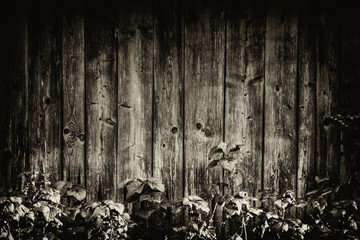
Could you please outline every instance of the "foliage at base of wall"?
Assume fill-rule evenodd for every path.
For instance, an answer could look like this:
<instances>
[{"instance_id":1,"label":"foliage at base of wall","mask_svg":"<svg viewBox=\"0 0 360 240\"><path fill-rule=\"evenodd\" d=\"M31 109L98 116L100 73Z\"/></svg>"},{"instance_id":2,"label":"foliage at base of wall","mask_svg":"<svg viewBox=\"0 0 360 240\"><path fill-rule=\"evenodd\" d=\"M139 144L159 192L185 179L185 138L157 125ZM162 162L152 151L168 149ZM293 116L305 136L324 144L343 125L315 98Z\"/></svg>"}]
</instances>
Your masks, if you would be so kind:
<instances>
[{"instance_id":1,"label":"foliage at base of wall","mask_svg":"<svg viewBox=\"0 0 360 240\"><path fill-rule=\"evenodd\" d=\"M171 202L164 195L164 186L159 180L152 178L143 180L137 179L128 182L125 187L126 197L126 204L114 203L111 199L99 202L86 202L86 190L82 187L66 182L57 182L52 185L46 180L46 175L41 173L24 173L19 176L26 179L21 191L9 190L3 192L0 201L0 224L1 228L0 239L210 239L237 239L359 239L360 231L360 212L358 208L360 199L345 199L344 191L358 186L350 185L341 187L329 185L329 178L316 178L314 183L316 187L306 194L306 199L296 199L294 192L288 191L278 196L264 191L260 199L249 197L243 193L239 193L233 196L216 194L207 200L196 196L188 196L180 202ZM225 220L216 224L214 220L215 210L220 207L224 209ZM187 221L179 225L171 220L179 213L187 215ZM294 208L298 209L298 215L302 215L301 219L290 215ZM262 206L254 207L256 202L261 202Z\"/></svg>"}]
</instances>

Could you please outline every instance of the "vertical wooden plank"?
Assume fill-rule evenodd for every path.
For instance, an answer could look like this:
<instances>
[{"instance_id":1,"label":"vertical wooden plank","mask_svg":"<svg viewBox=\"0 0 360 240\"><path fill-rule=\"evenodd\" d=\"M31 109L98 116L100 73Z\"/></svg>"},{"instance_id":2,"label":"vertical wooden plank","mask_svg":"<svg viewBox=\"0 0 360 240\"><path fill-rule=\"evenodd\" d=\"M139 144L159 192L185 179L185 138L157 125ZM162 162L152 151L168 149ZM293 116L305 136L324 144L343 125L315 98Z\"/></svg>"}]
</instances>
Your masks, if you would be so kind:
<instances>
[{"instance_id":1,"label":"vertical wooden plank","mask_svg":"<svg viewBox=\"0 0 360 240\"><path fill-rule=\"evenodd\" d=\"M95 1L86 3L85 14L85 47L86 55L85 59L86 97L86 171L86 184L89 191L89 199L115 199L116 193L116 171L117 127L118 123L117 118L117 87L116 64L116 9L113 2L107 2Z\"/></svg>"},{"instance_id":2,"label":"vertical wooden plank","mask_svg":"<svg viewBox=\"0 0 360 240\"><path fill-rule=\"evenodd\" d=\"M341 4L341 20L340 59L341 59L340 66L340 94L339 98L341 110L345 113L360 113L360 54L360 17L356 8L349 4ZM343 185L347 183L358 169L357 165L358 165L352 155L356 150L355 144L353 139L356 135L354 127L350 127L350 128L342 130L342 136L341 143L343 147L341 150L340 175L340 184Z\"/></svg>"},{"instance_id":3,"label":"vertical wooden plank","mask_svg":"<svg viewBox=\"0 0 360 240\"><path fill-rule=\"evenodd\" d=\"M319 33L317 71L316 87L317 111L317 142L316 172L318 175L330 177L330 180L335 183L339 183L339 161L340 153L339 132L335 124L329 124L327 118L338 111L339 75L338 59L339 53L339 22L335 2L337 1L327 1L326 4L321 5Z\"/></svg>"},{"instance_id":4,"label":"vertical wooden plank","mask_svg":"<svg viewBox=\"0 0 360 240\"><path fill-rule=\"evenodd\" d=\"M299 32L298 53L298 105L298 159L297 182L297 195L299 198L303 198L308 184L314 181L315 173L315 143L316 133L315 129L316 111L315 95L316 79L316 66L317 20L317 9L311 1L305 1L300 7L298 28Z\"/></svg>"},{"instance_id":5,"label":"vertical wooden plank","mask_svg":"<svg viewBox=\"0 0 360 240\"><path fill-rule=\"evenodd\" d=\"M63 159L63 178L74 183L85 184L84 160L85 134L84 136L85 122L85 71L85 56L84 25L84 13L83 4L85 3L81 0L69 2L63 5L63 24L62 53L63 65L62 69L63 77L63 136L64 140Z\"/></svg>"},{"instance_id":6,"label":"vertical wooden plank","mask_svg":"<svg viewBox=\"0 0 360 240\"><path fill-rule=\"evenodd\" d=\"M154 158L153 162L154 166L154 176L162 179L166 189L168 197L173 200L181 200L183 196L183 103L183 43L182 8L180 0L174 1L159 0L158 7L155 16L155 36L154 67L155 71L154 92L155 96L154 109Z\"/></svg>"},{"instance_id":7,"label":"vertical wooden plank","mask_svg":"<svg viewBox=\"0 0 360 240\"><path fill-rule=\"evenodd\" d=\"M265 124L264 135L264 188L277 193L281 193L287 190L296 191L296 166L297 162L296 147L297 143L296 128L296 94L297 48L297 15L295 11L296 7L289 3L279 0L268 5L266 20L265 75L265 114L264 118Z\"/></svg>"},{"instance_id":8,"label":"vertical wooden plank","mask_svg":"<svg viewBox=\"0 0 360 240\"><path fill-rule=\"evenodd\" d=\"M118 133L119 145L118 156L119 160L118 177L118 183L120 184L132 178L144 178L152 176L152 122L153 76L154 26L152 12L152 7L149 1L136 0L129 2L122 2L119 7L119 21L118 64L119 86L118 94L119 98L118 107L119 126ZM121 194L118 197L123 198Z\"/></svg>"},{"instance_id":9,"label":"vertical wooden plank","mask_svg":"<svg viewBox=\"0 0 360 240\"><path fill-rule=\"evenodd\" d=\"M265 62L264 58L265 42L265 5L263 1L250 2L245 0L240 2L235 0L230 2L227 12L226 61L226 102L225 125L225 142L229 144L241 144L242 160L238 162L237 170L239 175L234 180L234 184L230 190L234 193L241 191L247 191L250 196L257 196L262 186L262 159L263 137L263 107L264 67Z\"/></svg>"},{"instance_id":10,"label":"vertical wooden plank","mask_svg":"<svg viewBox=\"0 0 360 240\"><path fill-rule=\"evenodd\" d=\"M32 5L29 30L29 52L30 56L29 73L29 100L29 127L30 149L30 169L50 173L50 180L54 181L61 177L61 139L62 131L61 127L62 109L61 82L61 18L59 10L59 6L51 2L43 2L40 7Z\"/></svg>"},{"instance_id":11,"label":"vertical wooden plank","mask_svg":"<svg viewBox=\"0 0 360 240\"><path fill-rule=\"evenodd\" d=\"M1 139L0 148L0 164L1 168L0 175L0 187L13 187L17 186L17 174L25 170L27 142L27 56L27 11L25 2L20 2L19 6L9 5L5 11L1 13L1 28L5 37L1 39L1 44L0 49L2 58L1 63L0 89L1 89L0 123L1 127L0 132Z\"/></svg>"},{"instance_id":12,"label":"vertical wooden plank","mask_svg":"<svg viewBox=\"0 0 360 240\"><path fill-rule=\"evenodd\" d=\"M225 36L224 32L225 28L224 19L224 7L222 3L215 1L185 1L185 144L185 196L190 195L199 195L203 192L203 188L209 183L216 183L222 181L222 171L216 168L207 170L208 160L208 154L211 148L219 144L223 139L224 90L224 42Z\"/></svg>"}]
</instances>

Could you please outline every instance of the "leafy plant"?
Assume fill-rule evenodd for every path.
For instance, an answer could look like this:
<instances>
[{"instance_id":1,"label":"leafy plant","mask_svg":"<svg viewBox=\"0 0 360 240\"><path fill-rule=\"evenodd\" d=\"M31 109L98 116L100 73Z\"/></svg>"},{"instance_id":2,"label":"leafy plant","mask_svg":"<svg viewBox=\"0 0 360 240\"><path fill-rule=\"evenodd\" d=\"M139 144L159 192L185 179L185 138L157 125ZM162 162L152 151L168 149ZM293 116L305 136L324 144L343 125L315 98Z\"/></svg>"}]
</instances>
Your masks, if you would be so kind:
<instances>
[{"instance_id":1,"label":"leafy plant","mask_svg":"<svg viewBox=\"0 0 360 240\"><path fill-rule=\"evenodd\" d=\"M82 186L74 185L70 183L61 181L55 183L53 187L47 179L48 175L40 172L24 172L18 176L22 181L21 191L17 192L12 190L3 192L0 201L0 239L68 239L72 238L79 239L127 239L127 226L130 221L130 215L124 212L124 205L114 202L110 200L101 202L89 203L85 203L86 195L86 190Z\"/></svg>"},{"instance_id":2,"label":"leafy plant","mask_svg":"<svg viewBox=\"0 0 360 240\"><path fill-rule=\"evenodd\" d=\"M172 207L172 203L165 197L165 188L159 179L153 177L146 179L138 179L138 178L128 181L125 185L124 189L126 202L131 204L131 217L136 221L136 225L133 225L132 237L137 238L163 238L171 227L169 224L170 210Z\"/></svg>"},{"instance_id":3,"label":"leafy plant","mask_svg":"<svg viewBox=\"0 0 360 240\"><path fill-rule=\"evenodd\" d=\"M212 212L211 212L207 202L200 197L196 196L189 196L184 198L183 197L182 205L178 206L177 210L182 209L189 213L189 220L187 225L179 227L174 227L173 230L177 233L185 233L184 238L188 240L192 239L196 240L203 239L216 240L215 228L213 225L213 221L214 215L216 208L217 204L215 206Z\"/></svg>"}]
</instances>

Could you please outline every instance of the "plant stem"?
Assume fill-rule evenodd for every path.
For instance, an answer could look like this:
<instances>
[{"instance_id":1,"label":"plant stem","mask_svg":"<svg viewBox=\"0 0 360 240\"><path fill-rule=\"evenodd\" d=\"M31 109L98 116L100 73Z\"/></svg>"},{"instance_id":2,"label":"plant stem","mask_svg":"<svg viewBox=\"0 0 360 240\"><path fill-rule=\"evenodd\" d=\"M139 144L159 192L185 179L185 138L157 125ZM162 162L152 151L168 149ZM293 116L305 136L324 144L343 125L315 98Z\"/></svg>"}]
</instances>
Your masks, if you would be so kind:
<instances>
[{"instance_id":1,"label":"plant stem","mask_svg":"<svg viewBox=\"0 0 360 240\"><path fill-rule=\"evenodd\" d=\"M213 221L214 216L218 203L216 203L213 210L212 215L209 221Z\"/></svg>"},{"instance_id":2,"label":"plant stem","mask_svg":"<svg viewBox=\"0 0 360 240\"><path fill-rule=\"evenodd\" d=\"M245 240L247 240L247 233L246 226L244 218L244 215L242 218L242 223L244 231L244 234Z\"/></svg>"}]
</instances>

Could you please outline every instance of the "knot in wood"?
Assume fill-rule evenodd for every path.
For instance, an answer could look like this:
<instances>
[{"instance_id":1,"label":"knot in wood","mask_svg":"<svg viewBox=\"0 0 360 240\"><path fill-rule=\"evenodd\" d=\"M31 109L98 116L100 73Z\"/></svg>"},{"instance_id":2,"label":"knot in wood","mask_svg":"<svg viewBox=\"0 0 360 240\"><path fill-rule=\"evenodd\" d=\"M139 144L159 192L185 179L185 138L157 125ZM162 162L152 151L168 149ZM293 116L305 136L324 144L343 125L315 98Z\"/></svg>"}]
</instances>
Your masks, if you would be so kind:
<instances>
[{"instance_id":1,"label":"knot in wood","mask_svg":"<svg viewBox=\"0 0 360 240\"><path fill-rule=\"evenodd\" d=\"M178 132L178 128L176 127L172 127L171 129L171 133L175 134L176 133Z\"/></svg>"},{"instance_id":2,"label":"knot in wood","mask_svg":"<svg viewBox=\"0 0 360 240\"><path fill-rule=\"evenodd\" d=\"M202 128L202 124L200 123L196 123L196 129L200 130Z\"/></svg>"},{"instance_id":3,"label":"knot in wood","mask_svg":"<svg viewBox=\"0 0 360 240\"><path fill-rule=\"evenodd\" d=\"M79 140L83 142L84 140L85 142L85 135L83 134L79 134L78 136Z\"/></svg>"},{"instance_id":4,"label":"knot in wood","mask_svg":"<svg viewBox=\"0 0 360 240\"><path fill-rule=\"evenodd\" d=\"M79 129L76 123L72 121L69 121L64 128L63 133L64 141L69 148L71 148L75 145L77 138L77 137L79 133Z\"/></svg>"},{"instance_id":5,"label":"knot in wood","mask_svg":"<svg viewBox=\"0 0 360 240\"><path fill-rule=\"evenodd\" d=\"M206 129L205 132L205 136L207 137L211 137L212 135L212 131L210 129Z\"/></svg>"}]
</instances>

